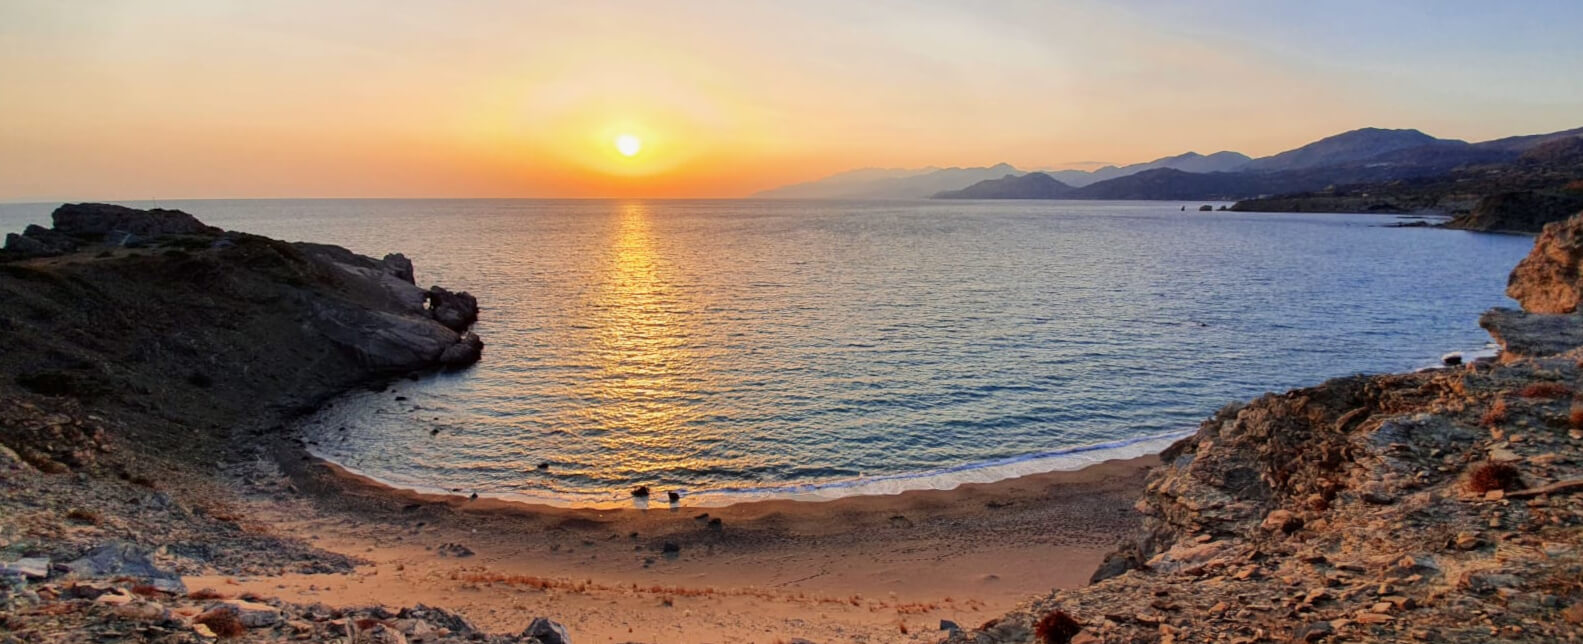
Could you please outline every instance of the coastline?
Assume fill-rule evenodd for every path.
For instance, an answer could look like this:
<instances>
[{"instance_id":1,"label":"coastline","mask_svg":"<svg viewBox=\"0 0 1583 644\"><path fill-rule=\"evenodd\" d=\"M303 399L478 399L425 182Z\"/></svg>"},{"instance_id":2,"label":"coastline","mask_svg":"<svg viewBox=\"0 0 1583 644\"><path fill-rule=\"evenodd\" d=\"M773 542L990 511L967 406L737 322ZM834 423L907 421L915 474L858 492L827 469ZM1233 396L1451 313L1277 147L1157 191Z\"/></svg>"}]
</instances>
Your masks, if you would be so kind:
<instances>
[{"instance_id":1,"label":"coastline","mask_svg":"<svg viewBox=\"0 0 1583 644\"><path fill-rule=\"evenodd\" d=\"M851 496L819 502L786 499L760 500L713 508L568 508L395 489L322 461L301 461L299 449L287 443L280 459L293 486L304 492L303 503L275 505L260 498L253 511L284 534L302 538L330 551L354 554L369 562L344 575L198 576L187 578L188 587L265 594L296 602L349 606L372 601L398 605L439 604L458 610L487 630L509 630L527 613L555 615L579 640L674 641L681 633L707 641L757 641L761 635L843 641L864 635L874 641L936 641L940 619L971 625L1010 609L1032 593L1083 585L1120 536L1136 531L1140 519L1130 507L1156 457L1144 456L986 483L964 483L951 490L914 490L896 494ZM440 554L449 543L464 547L468 557ZM816 625L797 621L811 610L822 616Z\"/></svg>"},{"instance_id":2,"label":"coastline","mask_svg":"<svg viewBox=\"0 0 1583 644\"><path fill-rule=\"evenodd\" d=\"M927 491L950 491L964 485L994 484L1002 481L1050 473L1078 471L1101 464L1152 457L1195 431L1182 431L1086 444L979 463L971 463L918 472L800 484L769 484L762 486L715 489L696 492L681 492L681 500L673 504L664 499L663 492L657 491L653 498L633 497L628 490L617 490L597 498L569 498L523 494L498 494L485 491L475 493L477 499L541 508L601 510L687 508L718 508L771 501L818 503L863 496L884 496ZM428 498L467 498L474 495L474 490L394 481L340 462L307 448L301 454L352 479L400 493Z\"/></svg>"},{"instance_id":3,"label":"coastline","mask_svg":"<svg viewBox=\"0 0 1583 644\"><path fill-rule=\"evenodd\" d=\"M1580 317L1583 284L1562 281L1583 251L1583 217L1548 229L1513 275L1508 291L1527 311L1493 310L1480 323L1503 345L1501 358L1408 373L1348 377L1226 406L1161 454L985 483L825 500L762 500L719 507L572 509L397 490L314 458L283 423L330 393L437 366L434 357L466 344L461 330L441 331L429 309L402 307L374 317L382 323L433 330L392 344L350 344L340 320L397 305L379 294L410 292L410 263L207 231L169 241L153 256L88 248L67 258L6 263L0 277L0 322L39 338L0 359L18 378L0 383L0 439L0 547L0 603L14 632L96 638L206 638L200 611L250 611L249 639L355 639L359 629L433 633L442 641L551 642L532 626L544 615L565 624L575 641L880 641L1025 644L1043 624L1066 621L1104 641L1350 638L1481 641L1576 637L1583 613L1575 588L1546 582L1579 562L1583 488ZM185 352L144 351L121 372L91 369L168 335L152 321L168 310L191 332ZM89 356L44 372L31 367L49 350ZM205 370L189 356L207 353L251 368ZM192 278L217 272L233 279L222 290ZM337 361L304 372L304 356L334 356ZM123 312L108 330L102 310Z\"/></svg>"}]
</instances>

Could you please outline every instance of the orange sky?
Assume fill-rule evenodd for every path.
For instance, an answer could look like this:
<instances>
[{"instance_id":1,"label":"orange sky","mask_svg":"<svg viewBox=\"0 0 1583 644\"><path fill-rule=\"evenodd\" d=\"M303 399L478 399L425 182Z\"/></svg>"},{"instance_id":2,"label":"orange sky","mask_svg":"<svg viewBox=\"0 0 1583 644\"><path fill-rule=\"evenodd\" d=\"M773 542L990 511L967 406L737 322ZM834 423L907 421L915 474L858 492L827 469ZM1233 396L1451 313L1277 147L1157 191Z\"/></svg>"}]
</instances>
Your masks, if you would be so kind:
<instances>
[{"instance_id":1,"label":"orange sky","mask_svg":"<svg viewBox=\"0 0 1583 644\"><path fill-rule=\"evenodd\" d=\"M1257 157L1358 126L1417 127L1439 136L1478 139L1583 126L1578 47L1565 28L1579 23L1571 3L1536 3L1519 13L1461 2L1323 3L1297 8L1252 1L1214 0L1187 8L1159 2L485 2L129 1L7 0L0 13L0 200L244 197L730 197L862 166L986 165L1004 161L1026 168L1057 167L1084 161L1135 162L1190 150L1234 149ZM615 153L612 140L622 132L642 137L644 150L630 160ZM1375 12L1363 21L1332 19L1338 13ZM1470 37L1486 31L1511 35L1505 40Z\"/></svg>"}]
</instances>

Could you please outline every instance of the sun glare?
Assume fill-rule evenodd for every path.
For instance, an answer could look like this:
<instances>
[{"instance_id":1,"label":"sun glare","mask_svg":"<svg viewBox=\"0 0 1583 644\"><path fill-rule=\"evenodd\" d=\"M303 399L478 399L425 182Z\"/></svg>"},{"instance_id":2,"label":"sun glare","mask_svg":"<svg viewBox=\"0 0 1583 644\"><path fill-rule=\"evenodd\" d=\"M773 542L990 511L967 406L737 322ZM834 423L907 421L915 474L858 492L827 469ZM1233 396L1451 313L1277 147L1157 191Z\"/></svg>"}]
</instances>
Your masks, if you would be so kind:
<instances>
[{"instance_id":1,"label":"sun glare","mask_svg":"<svg viewBox=\"0 0 1583 644\"><path fill-rule=\"evenodd\" d=\"M629 134L621 134L615 138L614 144L618 152L622 155L628 157L636 156L642 147L642 141L636 136Z\"/></svg>"}]
</instances>

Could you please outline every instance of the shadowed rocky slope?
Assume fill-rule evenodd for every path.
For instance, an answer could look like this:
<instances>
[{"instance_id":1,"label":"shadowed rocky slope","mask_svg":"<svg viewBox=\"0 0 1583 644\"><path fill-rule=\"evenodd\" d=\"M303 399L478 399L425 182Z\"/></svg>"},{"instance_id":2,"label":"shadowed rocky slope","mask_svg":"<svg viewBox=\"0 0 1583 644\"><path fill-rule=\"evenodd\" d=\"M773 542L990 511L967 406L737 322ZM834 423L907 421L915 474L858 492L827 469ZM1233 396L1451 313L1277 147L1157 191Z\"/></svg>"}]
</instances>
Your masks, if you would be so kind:
<instances>
[{"instance_id":1,"label":"shadowed rocky slope","mask_svg":"<svg viewBox=\"0 0 1583 644\"><path fill-rule=\"evenodd\" d=\"M1574 641L1583 636L1583 555L1583 407L1578 401L1583 324L1574 312L1583 283L1577 268L1583 256L1582 216L1546 228L1532 254L1513 274L1510 292L1529 312L1494 310L1482 321L1507 348L1500 359L1414 373L1344 378L1227 407L1165 453L1136 508L1145 515L1145 530L1112 554L1087 587L1053 592L975 630L952 633L947 642Z\"/></svg>"},{"instance_id":2,"label":"shadowed rocky slope","mask_svg":"<svg viewBox=\"0 0 1583 644\"><path fill-rule=\"evenodd\" d=\"M242 513L238 489L269 488L274 495L297 492L258 464L272 446L289 445L282 423L343 392L424 371L462 368L480 359L483 343L468 329L478 316L477 301L469 294L416 286L413 264L398 253L376 260L334 246L286 242L209 227L187 213L81 203L56 209L53 228L34 227L8 237L0 259L0 500L0 632L31 641L206 641L229 634L251 641L303 640L560 642L551 623L519 636L486 636L450 612L422 607L392 613L381 608L340 610L202 593L187 595L178 575L345 572L358 562L275 534Z\"/></svg>"}]
</instances>

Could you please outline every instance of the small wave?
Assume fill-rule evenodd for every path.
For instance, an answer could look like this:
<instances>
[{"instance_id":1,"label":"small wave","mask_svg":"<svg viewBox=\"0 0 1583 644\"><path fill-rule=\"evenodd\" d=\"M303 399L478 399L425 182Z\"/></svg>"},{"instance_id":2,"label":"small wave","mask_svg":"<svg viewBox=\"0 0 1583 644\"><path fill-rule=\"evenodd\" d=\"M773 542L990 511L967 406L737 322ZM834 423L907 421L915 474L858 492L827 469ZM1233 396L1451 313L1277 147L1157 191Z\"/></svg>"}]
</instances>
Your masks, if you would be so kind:
<instances>
[{"instance_id":1,"label":"small wave","mask_svg":"<svg viewBox=\"0 0 1583 644\"><path fill-rule=\"evenodd\" d=\"M767 500L826 501L853 496L890 495L919 490L952 490L964 484L993 482L1050 472L1078 470L1108 461L1129 459L1158 453L1176 441L1192 434L1194 429L1076 446L1002 459L960 465L927 471L848 479L818 483L731 487L691 492L680 490L688 507L719 507ZM624 489L603 494L554 494L521 492L499 493L478 491L482 498L566 508L605 509L635 506ZM460 488L450 488L377 474L351 466L317 450L309 449L312 455L357 476L394 488L435 495L457 495Z\"/></svg>"}]
</instances>

